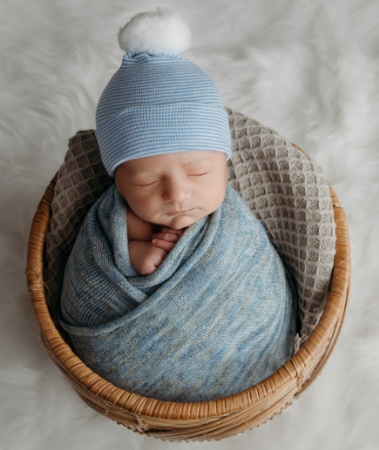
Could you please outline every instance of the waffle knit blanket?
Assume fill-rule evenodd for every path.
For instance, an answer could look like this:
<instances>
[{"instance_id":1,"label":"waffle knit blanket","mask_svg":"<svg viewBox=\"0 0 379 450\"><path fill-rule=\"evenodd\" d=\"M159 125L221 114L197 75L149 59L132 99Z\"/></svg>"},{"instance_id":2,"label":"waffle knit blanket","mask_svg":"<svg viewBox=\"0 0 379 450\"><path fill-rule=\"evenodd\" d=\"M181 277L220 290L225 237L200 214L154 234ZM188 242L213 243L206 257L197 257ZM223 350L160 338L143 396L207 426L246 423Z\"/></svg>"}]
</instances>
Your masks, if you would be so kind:
<instances>
[{"instance_id":1,"label":"waffle knit blanket","mask_svg":"<svg viewBox=\"0 0 379 450\"><path fill-rule=\"evenodd\" d=\"M74 351L94 371L117 386L138 394L163 400L186 402L205 401L230 395L256 384L278 369L292 355L296 328L296 296L293 284L281 260L267 237L262 225L243 200L228 184L225 199L217 211L188 227L173 249L154 273L147 276L140 276L131 265L128 254L126 203L113 184L91 208L81 229L66 267L60 310L60 322L69 334Z\"/></svg>"}]
</instances>

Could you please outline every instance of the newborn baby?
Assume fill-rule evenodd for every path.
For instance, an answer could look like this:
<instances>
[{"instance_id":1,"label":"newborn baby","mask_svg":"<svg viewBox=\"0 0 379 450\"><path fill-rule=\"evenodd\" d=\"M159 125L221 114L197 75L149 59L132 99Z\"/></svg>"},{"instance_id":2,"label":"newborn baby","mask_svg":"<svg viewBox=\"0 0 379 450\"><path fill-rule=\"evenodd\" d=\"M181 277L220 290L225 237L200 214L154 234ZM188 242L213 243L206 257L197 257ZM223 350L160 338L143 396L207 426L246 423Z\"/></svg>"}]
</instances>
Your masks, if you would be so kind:
<instances>
[{"instance_id":1,"label":"newborn baby","mask_svg":"<svg viewBox=\"0 0 379 450\"><path fill-rule=\"evenodd\" d=\"M144 276L153 273L176 243L186 228L201 218L214 212L220 205L224 199L227 180L227 170L225 154L214 151L198 151L196 152L182 152L151 156L125 162L116 169L115 176L115 182L120 193L129 205L127 220L128 226L129 254L131 263L137 272Z\"/></svg>"},{"instance_id":2,"label":"newborn baby","mask_svg":"<svg viewBox=\"0 0 379 450\"><path fill-rule=\"evenodd\" d=\"M217 89L209 76L179 53L188 47L190 40L189 28L177 15L159 8L157 13L138 14L120 31L119 42L125 53L122 64L103 91L96 112L96 134L103 164L115 182L93 205L87 215L66 265L60 308L60 323L69 335L74 352L93 370L115 385L138 394L163 400L192 402L210 400L242 391L267 377L292 356L296 329L296 292L290 276L268 238L262 225L239 195L227 183L227 161L232 155L228 115L223 106Z\"/></svg>"}]
</instances>

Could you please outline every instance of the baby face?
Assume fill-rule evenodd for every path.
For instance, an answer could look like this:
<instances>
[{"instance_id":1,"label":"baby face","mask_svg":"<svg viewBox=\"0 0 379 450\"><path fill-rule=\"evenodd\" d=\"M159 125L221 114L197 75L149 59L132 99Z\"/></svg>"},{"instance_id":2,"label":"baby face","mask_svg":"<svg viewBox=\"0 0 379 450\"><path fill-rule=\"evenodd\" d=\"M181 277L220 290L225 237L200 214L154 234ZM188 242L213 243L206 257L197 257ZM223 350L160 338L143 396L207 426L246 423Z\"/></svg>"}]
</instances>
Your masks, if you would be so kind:
<instances>
[{"instance_id":1,"label":"baby face","mask_svg":"<svg viewBox=\"0 0 379 450\"><path fill-rule=\"evenodd\" d=\"M216 211L221 204L225 196L227 180L227 167L224 153L213 151L192 151L169 154L157 155L140 158L123 163L116 169L115 180L118 190L135 214L147 222L158 225L179 229L187 227L204 217Z\"/></svg>"}]
</instances>

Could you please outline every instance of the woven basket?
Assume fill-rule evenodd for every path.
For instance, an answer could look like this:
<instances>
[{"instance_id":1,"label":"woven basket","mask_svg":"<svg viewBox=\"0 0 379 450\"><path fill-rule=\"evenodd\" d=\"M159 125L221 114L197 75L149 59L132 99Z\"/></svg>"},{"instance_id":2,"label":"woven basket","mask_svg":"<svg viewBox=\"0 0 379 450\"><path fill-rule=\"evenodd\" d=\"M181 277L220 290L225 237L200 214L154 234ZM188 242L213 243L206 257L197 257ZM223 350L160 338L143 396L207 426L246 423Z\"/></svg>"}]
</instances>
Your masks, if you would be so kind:
<instances>
[{"instance_id":1,"label":"woven basket","mask_svg":"<svg viewBox=\"0 0 379 450\"><path fill-rule=\"evenodd\" d=\"M34 216L29 239L27 263L27 282L33 308L41 330L41 339L50 357L67 378L82 400L98 412L134 431L165 440L176 441L191 441L218 440L250 429L263 423L284 409L307 388L320 372L331 354L341 330L348 300L350 281L350 251L348 231L344 212L333 190L330 187L336 226L336 251L329 296L321 319L309 338L305 341L296 354L268 378L246 390L228 397L207 402L189 403L180 403L157 400L130 393L111 384L88 368L73 352L67 344L53 322L46 303L43 274L44 264L44 243L51 213L51 204L54 194L56 176L48 186Z\"/></svg>"}]
</instances>

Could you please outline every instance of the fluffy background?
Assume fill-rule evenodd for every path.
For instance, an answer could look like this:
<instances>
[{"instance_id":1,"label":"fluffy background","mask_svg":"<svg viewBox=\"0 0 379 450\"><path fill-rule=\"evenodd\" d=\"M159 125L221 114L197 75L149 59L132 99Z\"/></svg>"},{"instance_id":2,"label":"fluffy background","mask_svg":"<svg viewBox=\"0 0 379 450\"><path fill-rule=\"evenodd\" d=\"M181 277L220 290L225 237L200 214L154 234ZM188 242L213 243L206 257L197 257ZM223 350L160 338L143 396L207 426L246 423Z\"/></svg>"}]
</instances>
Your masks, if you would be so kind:
<instances>
[{"instance_id":1,"label":"fluffy background","mask_svg":"<svg viewBox=\"0 0 379 450\"><path fill-rule=\"evenodd\" d=\"M228 449L233 446L242 449L373 450L379 448L378 405L379 371L379 304L378 300L379 222L379 3L372 0L209 0L161 0L159 5L149 0L33 0L0 1L1 62L0 77L0 212L1 293L0 298L0 448L8 450L125 449L131 450L170 449ZM209 73L219 88L224 104L262 122L297 144L322 165L346 212L351 234L353 273L350 305L343 331L332 357L319 378L293 405L273 420L256 429L220 442L192 443L166 443L135 434L94 412L81 401L45 353L38 340L39 331L29 303L24 276L28 233L34 212L45 188L62 162L69 139L78 129L95 128L95 108L103 88L120 65L123 54L117 43L117 32L135 13L154 9L155 5L171 8L187 21L193 32L194 46L184 54Z\"/></svg>"}]
</instances>

